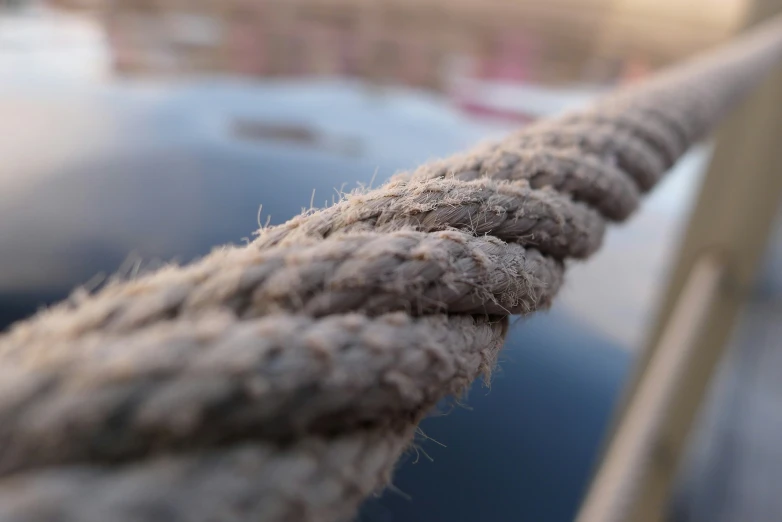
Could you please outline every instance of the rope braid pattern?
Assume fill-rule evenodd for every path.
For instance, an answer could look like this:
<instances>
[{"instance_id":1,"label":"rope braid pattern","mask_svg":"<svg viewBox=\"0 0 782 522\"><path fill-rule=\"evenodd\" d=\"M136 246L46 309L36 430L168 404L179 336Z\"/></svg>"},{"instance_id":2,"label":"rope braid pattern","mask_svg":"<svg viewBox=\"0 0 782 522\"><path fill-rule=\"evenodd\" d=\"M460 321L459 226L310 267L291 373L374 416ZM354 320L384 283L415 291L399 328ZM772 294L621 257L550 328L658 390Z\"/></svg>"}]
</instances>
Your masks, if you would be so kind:
<instances>
[{"instance_id":1,"label":"rope braid pattern","mask_svg":"<svg viewBox=\"0 0 782 522\"><path fill-rule=\"evenodd\" d=\"M561 285L567 260L586 258L600 247L606 221L624 221L638 206L640 199L693 143L702 138L782 55L782 20L775 20L718 52L668 71L646 83L619 92L584 110L532 125L502 141L398 175L379 189L350 195L332 207L301 215L282 225L262 230L250 246L222 248L186 267L171 266L132 281L114 282L93 295L78 291L70 300L13 327L0 341L0 521L124 522L237 520L331 522L349 518L364 497L388 484L395 462L411 442L418 421L444 396L462 394L476 377L489 375L503 342L509 315L547 308Z\"/></svg>"}]
</instances>

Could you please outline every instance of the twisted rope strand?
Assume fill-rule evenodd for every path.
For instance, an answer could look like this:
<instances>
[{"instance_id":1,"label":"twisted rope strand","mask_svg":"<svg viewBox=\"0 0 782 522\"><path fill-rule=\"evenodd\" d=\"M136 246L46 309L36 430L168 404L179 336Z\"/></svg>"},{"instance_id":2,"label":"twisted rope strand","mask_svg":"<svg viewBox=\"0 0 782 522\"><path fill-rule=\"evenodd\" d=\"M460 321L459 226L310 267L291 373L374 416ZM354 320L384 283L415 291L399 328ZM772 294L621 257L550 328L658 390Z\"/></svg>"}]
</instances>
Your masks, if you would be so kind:
<instances>
[{"instance_id":1,"label":"twisted rope strand","mask_svg":"<svg viewBox=\"0 0 782 522\"><path fill-rule=\"evenodd\" d=\"M360 314L338 315L319 320L299 315L274 315L253 321L240 321L224 311L155 325L126 336L86 336L42 365L33 354L12 369L0 369L0 419L0 476L32 468L71 463L124 461L162 450L194 449L262 438L288 443L307 434L333 435L361 428L403 428L416 423L445 393L459 395L479 374L489 375L501 347L507 322L469 315L412 317L402 312L373 318ZM32 352L46 350L46 346L27 346Z\"/></svg>"},{"instance_id":2,"label":"twisted rope strand","mask_svg":"<svg viewBox=\"0 0 782 522\"><path fill-rule=\"evenodd\" d=\"M554 190L592 207L606 219L618 221L626 219L637 207L640 201L639 189L623 172L611 165L603 164L598 157L582 153L574 148L559 150L539 148L528 150L517 150L502 143L491 150L480 149L469 155L459 156L429 166L425 172L416 171L415 175L423 179L450 179L469 181L487 178L494 180L516 182L522 185L527 181L532 188ZM400 174L393 179L408 179L410 174ZM490 156L497 157L495 161L488 160Z\"/></svg>"},{"instance_id":3,"label":"twisted rope strand","mask_svg":"<svg viewBox=\"0 0 782 522\"><path fill-rule=\"evenodd\" d=\"M405 227L428 232L449 229L465 230L476 236L489 235L505 241L531 246L543 253L560 259L565 257L584 258L595 252L600 246L604 230L604 222L597 213L586 205L575 203L553 190L534 190L526 183L497 182L485 179L465 182L453 179L438 179L415 182L399 178L380 189L348 199L313 215L302 215L264 233L255 244L258 248L268 248L275 245L296 243L305 238L325 238L335 233L362 231L392 232Z\"/></svg>"},{"instance_id":4,"label":"twisted rope strand","mask_svg":"<svg viewBox=\"0 0 782 522\"><path fill-rule=\"evenodd\" d=\"M375 315L396 311L417 315L432 313L508 314L529 312L549 305L562 282L563 264L517 244L507 244L490 236L475 237L461 231L423 232L402 230L390 233L363 232L263 250L253 247L223 249L184 269L173 266L133 281L112 284L95 296L87 296L77 303L57 306L14 328L0 343L0 359L14 364L19 359L44 360L61 351L70 351L69 342L91 334L126 334L166 321L182 319L214 309L227 311L243 320L278 313L303 313L315 317L354 312Z\"/></svg>"},{"instance_id":5,"label":"twisted rope strand","mask_svg":"<svg viewBox=\"0 0 782 522\"><path fill-rule=\"evenodd\" d=\"M389 483L394 465L412 437L412 429L403 432L359 430L344 436L326 439L312 436L300 439L290 446L280 446L262 442L202 453L159 456L118 468L109 466L74 466L15 476L7 480L0 491L0 520L18 522L137 522L141 521L240 522L271 520L289 522L328 522L349 520L362 500Z\"/></svg>"}]
</instances>

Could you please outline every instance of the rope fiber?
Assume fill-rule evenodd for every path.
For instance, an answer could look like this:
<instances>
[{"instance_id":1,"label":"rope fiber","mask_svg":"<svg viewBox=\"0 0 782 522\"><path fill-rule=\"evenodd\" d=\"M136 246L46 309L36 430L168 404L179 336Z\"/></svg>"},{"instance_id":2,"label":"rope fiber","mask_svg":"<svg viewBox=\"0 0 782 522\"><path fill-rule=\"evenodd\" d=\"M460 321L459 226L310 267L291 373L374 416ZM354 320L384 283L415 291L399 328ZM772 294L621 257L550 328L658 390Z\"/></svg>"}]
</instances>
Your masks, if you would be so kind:
<instances>
[{"instance_id":1,"label":"rope fiber","mask_svg":"<svg viewBox=\"0 0 782 522\"><path fill-rule=\"evenodd\" d=\"M364 498L388 485L397 459L411 445L417 424L442 397L462 394L477 377L490 375L507 330L508 316L547 308L562 284L567 263L591 256L600 246L606 222L628 219L646 193L690 146L704 137L782 56L782 19L776 19L722 48L604 98L589 108L533 124L498 142L397 175L378 189L350 194L332 207L306 213L281 225L263 229L247 247L224 247L187 266L170 266L132 280L115 280L95 293L77 291L70 300L15 325L0 338L0 522L154 522L262 521L333 522L349 519Z\"/></svg>"}]
</instances>

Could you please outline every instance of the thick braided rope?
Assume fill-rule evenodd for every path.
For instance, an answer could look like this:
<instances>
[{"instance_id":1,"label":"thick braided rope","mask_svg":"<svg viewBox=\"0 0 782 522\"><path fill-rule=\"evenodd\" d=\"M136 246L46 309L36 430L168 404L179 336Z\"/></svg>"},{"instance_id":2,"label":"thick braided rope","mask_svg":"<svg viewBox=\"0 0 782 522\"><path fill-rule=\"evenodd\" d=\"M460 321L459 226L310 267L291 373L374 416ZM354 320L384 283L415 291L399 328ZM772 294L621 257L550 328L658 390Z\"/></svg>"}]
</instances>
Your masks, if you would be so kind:
<instances>
[{"instance_id":1,"label":"thick braided rope","mask_svg":"<svg viewBox=\"0 0 782 522\"><path fill-rule=\"evenodd\" d=\"M441 397L462 393L475 378L490 371L501 346L509 315L547 308L560 286L567 259L587 257L600 246L605 220L624 220L637 208L640 198L696 140L701 139L782 55L782 21L777 19L728 47L598 102L593 107L530 126L502 141L398 175L379 189L350 195L337 204L265 230L248 247L221 249L187 267L169 267L132 281L114 282L92 296L77 292L72 299L16 326L0 340L0 521L76 521L239 520L327 522L348 518L366 495L387 484L397 458L411 440L417 422Z\"/></svg>"},{"instance_id":2,"label":"thick braided rope","mask_svg":"<svg viewBox=\"0 0 782 522\"><path fill-rule=\"evenodd\" d=\"M372 318L362 314L337 315L320 319L297 315L270 315L256 320L238 321L232 313L220 312L179 321L159 323L131 333L112 336L90 334L69 345L66 351L51 355L49 371L41 372L38 351L46 352L47 344L34 346L15 367L0 369L3 423L0 428L4 459L0 463L0 474L60 463L125 460L141 457L160 448L181 450L221 445L250 438L288 443L308 434L330 435L355 429L384 427L403 430L416 422L443 394L460 392L480 374L488 374L501 346L506 323L463 314L447 320L441 314L416 319L402 312ZM75 445L61 439L66 437L83 443Z\"/></svg>"},{"instance_id":3,"label":"thick braided rope","mask_svg":"<svg viewBox=\"0 0 782 522\"><path fill-rule=\"evenodd\" d=\"M360 502L371 493L389 482L394 465L412 437L412 429L405 432L362 430L331 438L303 437L293 446L280 447L263 442L198 453L159 456L124 466L119 473L114 467L65 467L6 479L0 497L0 520L19 522L67 521L80 522L168 521L216 522L244 522L264 520L327 522L349 520Z\"/></svg>"}]
</instances>

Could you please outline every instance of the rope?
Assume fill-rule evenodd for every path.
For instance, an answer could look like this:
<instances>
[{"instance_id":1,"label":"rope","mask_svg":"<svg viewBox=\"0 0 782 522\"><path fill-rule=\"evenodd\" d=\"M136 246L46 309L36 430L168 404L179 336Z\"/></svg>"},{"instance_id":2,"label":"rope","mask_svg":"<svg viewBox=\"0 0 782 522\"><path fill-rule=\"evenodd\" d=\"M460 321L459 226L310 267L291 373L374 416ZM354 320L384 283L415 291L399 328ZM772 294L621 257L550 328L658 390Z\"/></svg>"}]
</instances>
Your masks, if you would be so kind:
<instances>
[{"instance_id":1,"label":"rope","mask_svg":"<svg viewBox=\"0 0 782 522\"><path fill-rule=\"evenodd\" d=\"M78 292L68 301L14 326L0 341L0 521L56 520L65 522L220 521L238 520L328 522L349 518L364 497L388 484L397 458L411 443L417 423L444 396L462 394L476 377L490 375L507 328L507 316L547 308L561 286L567 261L586 258L600 247L606 221L624 221L638 206L640 198L693 143L704 136L782 55L782 20L775 20L719 51L665 72L649 82L616 93L587 109L532 125L501 141L397 175L379 189L348 195L338 204L263 230L248 247L224 247L186 267L171 266L130 281L115 281L93 294Z\"/></svg>"}]
</instances>

